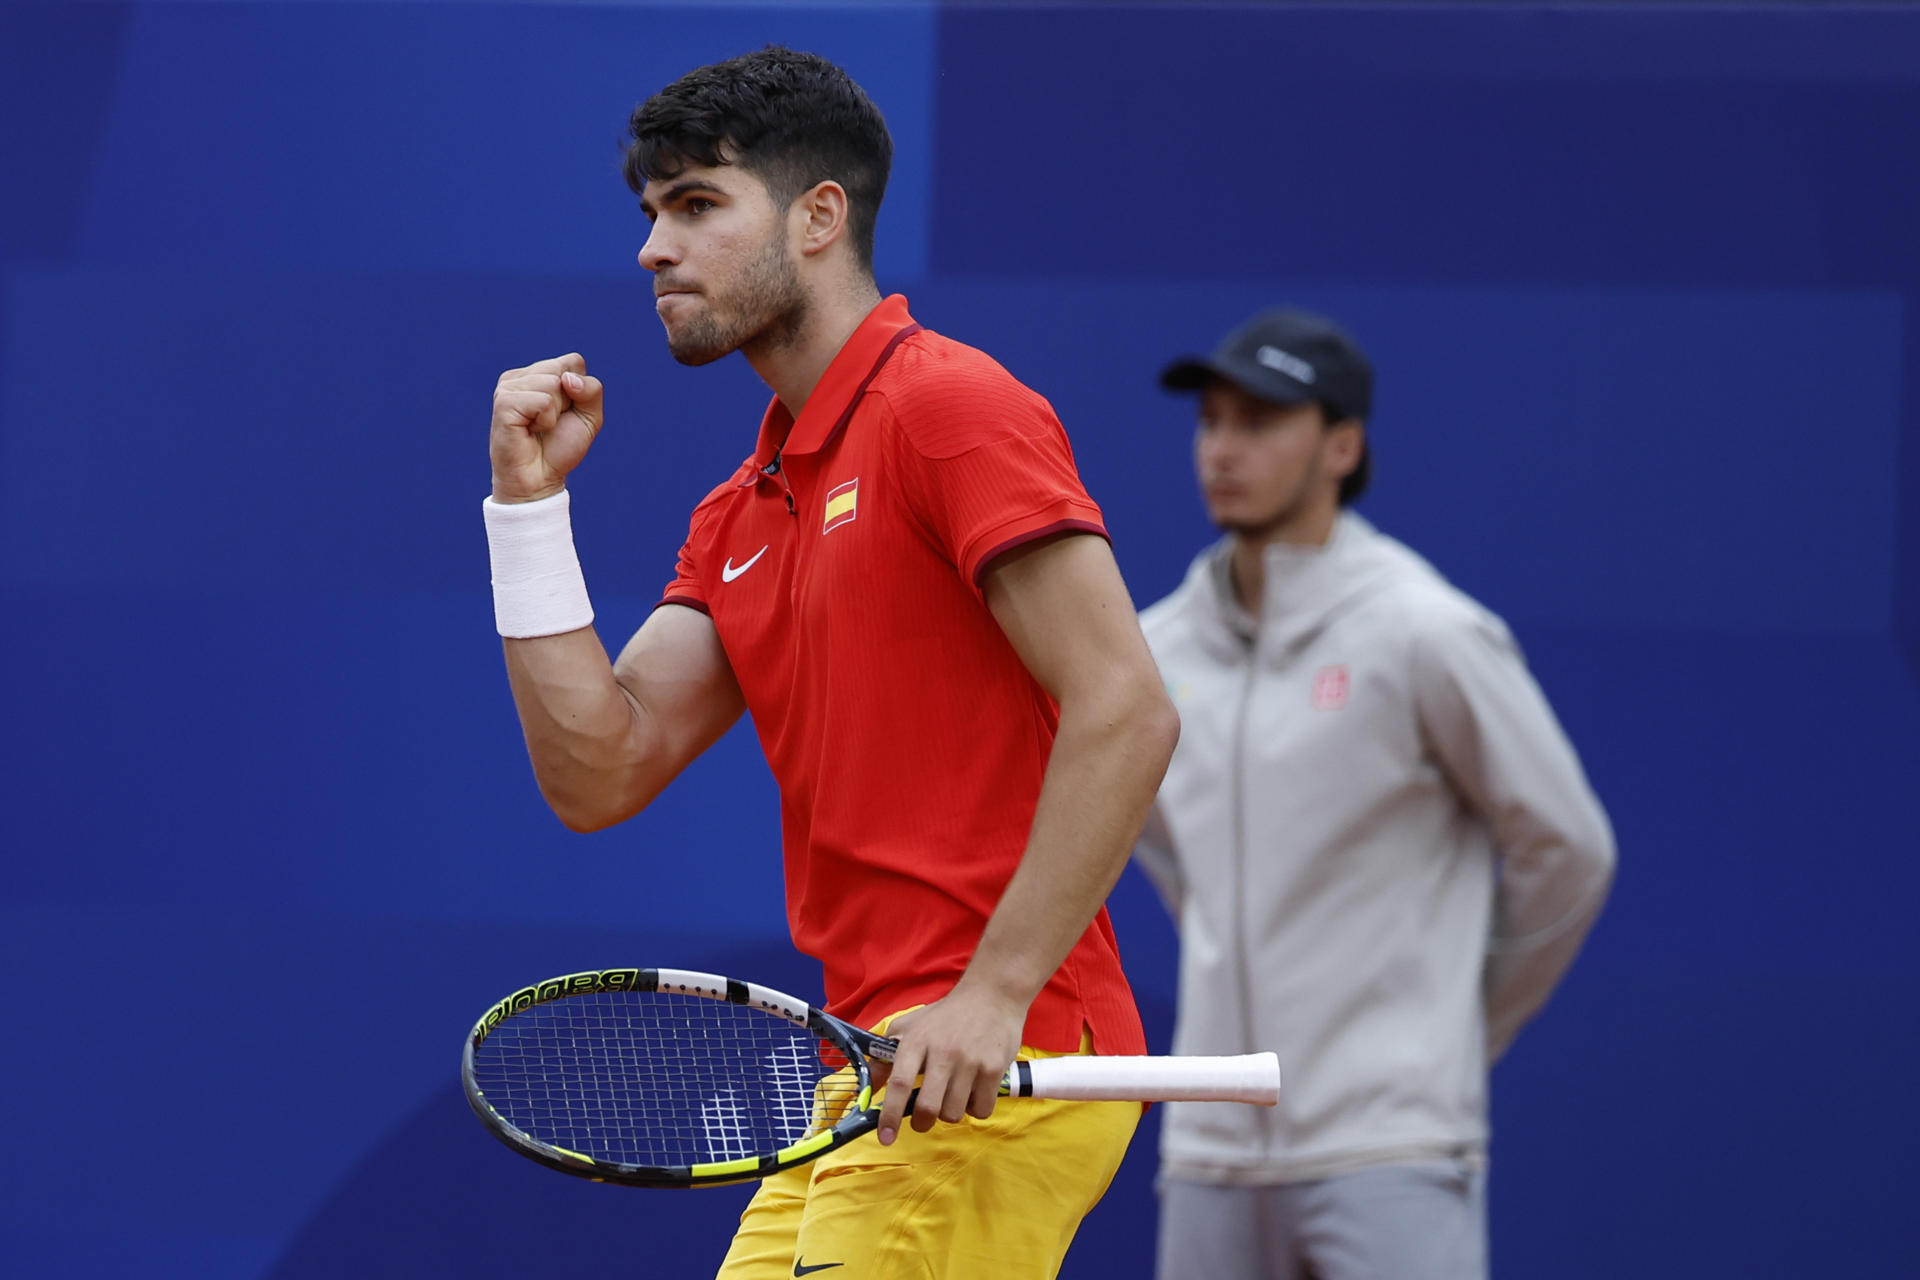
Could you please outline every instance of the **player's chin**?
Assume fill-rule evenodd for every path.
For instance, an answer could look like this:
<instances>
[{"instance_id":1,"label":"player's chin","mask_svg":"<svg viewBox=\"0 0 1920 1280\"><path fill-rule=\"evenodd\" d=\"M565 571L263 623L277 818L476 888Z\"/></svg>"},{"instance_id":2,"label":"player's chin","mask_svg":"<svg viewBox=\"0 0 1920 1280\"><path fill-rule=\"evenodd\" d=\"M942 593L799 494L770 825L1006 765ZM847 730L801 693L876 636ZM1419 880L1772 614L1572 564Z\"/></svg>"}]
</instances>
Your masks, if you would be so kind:
<instances>
[{"instance_id":1,"label":"player's chin","mask_svg":"<svg viewBox=\"0 0 1920 1280\"><path fill-rule=\"evenodd\" d=\"M1210 520L1218 528L1230 531L1240 530L1258 522L1250 505L1242 501L1209 499L1206 504Z\"/></svg>"},{"instance_id":2,"label":"player's chin","mask_svg":"<svg viewBox=\"0 0 1920 1280\"><path fill-rule=\"evenodd\" d=\"M718 342L703 334L683 330L677 334L670 324L667 329L668 351L676 361L685 366L698 367L714 362L736 349L734 344Z\"/></svg>"}]
</instances>

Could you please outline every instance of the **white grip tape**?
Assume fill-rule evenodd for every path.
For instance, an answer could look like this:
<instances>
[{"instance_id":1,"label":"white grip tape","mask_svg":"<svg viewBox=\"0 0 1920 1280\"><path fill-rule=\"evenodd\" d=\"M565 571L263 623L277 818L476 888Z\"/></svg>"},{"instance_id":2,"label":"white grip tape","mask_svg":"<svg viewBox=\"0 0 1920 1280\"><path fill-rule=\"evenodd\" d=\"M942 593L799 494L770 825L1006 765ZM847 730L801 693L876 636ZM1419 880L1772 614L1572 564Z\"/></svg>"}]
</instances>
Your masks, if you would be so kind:
<instances>
[{"instance_id":1,"label":"white grip tape","mask_svg":"<svg viewBox=\"0 0 1920 1280\"><path fill-rule=\"evenodd\" d=\"M1091 1101L1225 1101L1277 1105L1280 1088L1280 1070L1277 1054L1266 1052L1247 1055L1220 1057L1071 1056L1033 1060L1024 1064L1031 1076L1031 1097ZM1022 1074L1016 1065L1015 1078Z\"/></svg>"},{"instance_id":2,"label":"white grip tape","mask_svg":"<svg viewBox=\"0 0 1920 1280\"><path fill-rule=\"evenodd\" d=\"M595 618L573 543L570 518L570 494L565 490L533 502L500 504L489 497L482 502L492 565L492 581L497 631L505 638L529 638L567 633L589 626Z\"/></svg>"}]
</instances>

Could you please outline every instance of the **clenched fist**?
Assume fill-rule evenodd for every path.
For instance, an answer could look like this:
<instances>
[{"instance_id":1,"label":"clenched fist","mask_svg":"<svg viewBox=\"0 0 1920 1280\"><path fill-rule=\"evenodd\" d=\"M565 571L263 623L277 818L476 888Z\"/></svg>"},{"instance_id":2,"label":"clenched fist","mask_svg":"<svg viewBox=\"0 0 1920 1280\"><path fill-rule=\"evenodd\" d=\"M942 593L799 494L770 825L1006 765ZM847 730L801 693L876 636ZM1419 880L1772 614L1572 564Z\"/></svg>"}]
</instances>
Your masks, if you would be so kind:
<instances>
[{"instance_id":1,"label":"clenched fist","mask_svg":"<svg viewBox=\"0 0 1920 1280\"><path fill-rule=\"evenodd\" d=\"M502 373L493 397L490 449L493 500L503 504L528 502L551 496L565 487L565 478L583 459L603 421L602 383L586 374L584 358L576 352Z\"/></svg>"}]
</instances>

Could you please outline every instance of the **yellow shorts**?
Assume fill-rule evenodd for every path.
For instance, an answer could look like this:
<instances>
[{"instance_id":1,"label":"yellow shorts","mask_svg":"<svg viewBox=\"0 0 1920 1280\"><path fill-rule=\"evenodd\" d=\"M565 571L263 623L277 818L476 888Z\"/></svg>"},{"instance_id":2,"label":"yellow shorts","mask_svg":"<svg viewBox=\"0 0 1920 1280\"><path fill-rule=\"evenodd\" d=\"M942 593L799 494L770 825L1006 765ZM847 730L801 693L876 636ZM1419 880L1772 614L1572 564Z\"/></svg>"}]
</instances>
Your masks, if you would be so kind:
<instances>
[{"instance_id":1,"label":"yellow shorts","mask_svg":"<svg viewBox=\"0 0 1920 1280\"><path fill-rule=\"evenodd\" d=\"M766 1178L743 1214L718 1280L788 1280L820 1271L822 1280L970 1280L1052 1280L1080 1223L1109 1186L1141 1116L1140 1104L1002 1099L989 1119L937 1125L924 1134L903 1126L893 1146L883 1147L869 1134L812 1162ZM1022 1048L1023 1058L1061 1056Z\"/></svg>"}]
</instances>

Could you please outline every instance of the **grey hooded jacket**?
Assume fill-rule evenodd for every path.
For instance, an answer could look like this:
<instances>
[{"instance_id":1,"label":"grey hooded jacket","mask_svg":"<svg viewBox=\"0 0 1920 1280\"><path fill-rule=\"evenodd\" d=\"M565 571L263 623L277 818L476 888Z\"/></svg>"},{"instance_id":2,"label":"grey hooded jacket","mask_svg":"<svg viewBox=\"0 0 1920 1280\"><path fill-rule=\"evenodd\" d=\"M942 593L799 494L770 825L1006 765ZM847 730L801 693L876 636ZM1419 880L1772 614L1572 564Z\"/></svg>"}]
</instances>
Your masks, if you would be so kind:
<instances>
[{"instance_id":1,"label":"grey hooded jacket","mask_svg":"<svg viewBox=\"0 0 1920 1280\"><path fill-rule=\"evenodd\" d=\"M1199 555L1181 587L1141 616L1147 638L1183 720L1179 744L1136 854L1179 924L1182 956L1174 1052L1188 1055L1277 1051L1284 1075L1280 1106L1169 1103L1163 1129L1163 1168L1170 1177L1248 1185L1309 1180L1370 1165L1439 1157L1475 1159L1486 1149L1486 1067L1548 998L1598 913L1613 877L1611 829L1573 751L1505 626L1407 548L1346 511L1324 548L1267 547L1263 617L1249 618L1229 589L1225 541Z\"/></svg>"}]
</instances>

